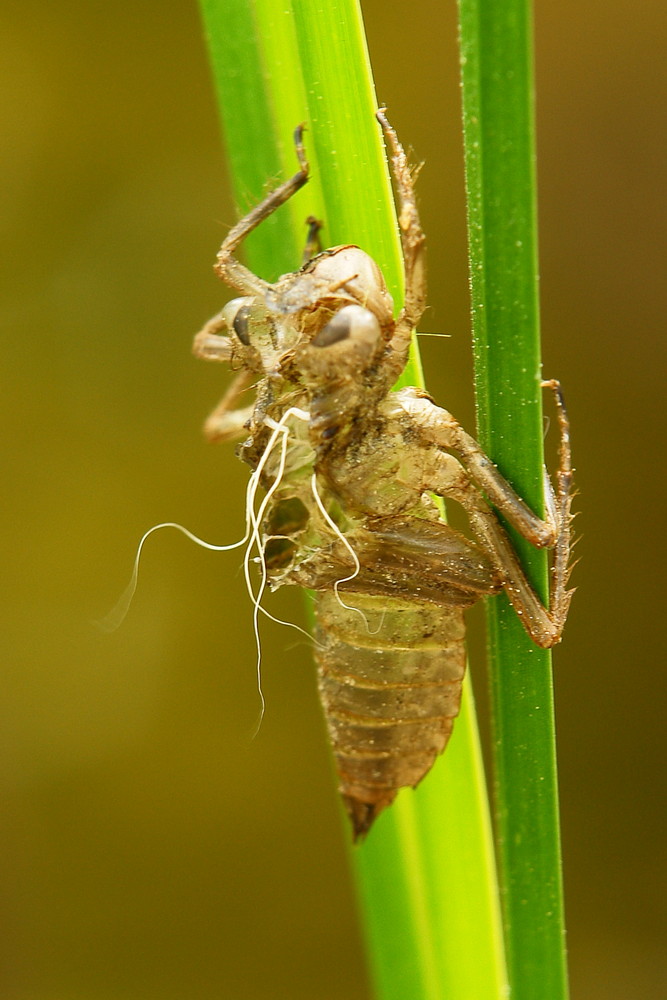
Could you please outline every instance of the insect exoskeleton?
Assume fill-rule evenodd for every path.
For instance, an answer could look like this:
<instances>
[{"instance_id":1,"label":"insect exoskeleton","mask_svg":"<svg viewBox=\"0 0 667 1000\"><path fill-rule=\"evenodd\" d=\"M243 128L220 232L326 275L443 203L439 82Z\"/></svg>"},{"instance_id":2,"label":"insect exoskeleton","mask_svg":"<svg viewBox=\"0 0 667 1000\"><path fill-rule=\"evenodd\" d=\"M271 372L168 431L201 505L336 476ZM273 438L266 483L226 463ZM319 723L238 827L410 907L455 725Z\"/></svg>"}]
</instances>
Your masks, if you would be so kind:
<instances>
[{"instance_id":1,"label":"insect exoskeleton","mask_svg":"<svg viewBox=\"0 0 667 1000\"><path fill-rule=\"evenodd\" d=\"M528 634L542 647L560 640L571 596L568 590L572 476L567 416L558 382L547 383L555 395L560 431L560 461L555 490L547 485L547 518L540 518L519 497L470 435L421 389L391 389L406 363L412 333L426 305L424 242L405 153L382 111L377 114L391 153L398 196L405 283L404 305L395 319L392 300L376 262L358 246L344 245L316 254L299 269L269 284L236 260L235 251L247 235L306 183L309 169L298 128L295 135L300 171L270 194L230 231L218 254L216 272L240 294L195 337L195 353L204 359L228 362L238 374L206 423L210 439L241 441L237 453L253 468L252 497L258 482L267 490L258 512L249 514L251 542L259 547L262 578L273 588L295 584L316 591L316 649L321 695L345 805L356 837L363 836L401 788L418 785L445 747L458 711L465 666L463 611L480 598L505 590ZM529 584L495 510L536 546L553 548L550 602L546 608ZM449 527L443 520L432 494L458 502L468 514L474 541ZM312 248L319 224L310 217L307 247ZM244 396L252 385L256 391L253 403Z\"/></svg>"}]
</instances>

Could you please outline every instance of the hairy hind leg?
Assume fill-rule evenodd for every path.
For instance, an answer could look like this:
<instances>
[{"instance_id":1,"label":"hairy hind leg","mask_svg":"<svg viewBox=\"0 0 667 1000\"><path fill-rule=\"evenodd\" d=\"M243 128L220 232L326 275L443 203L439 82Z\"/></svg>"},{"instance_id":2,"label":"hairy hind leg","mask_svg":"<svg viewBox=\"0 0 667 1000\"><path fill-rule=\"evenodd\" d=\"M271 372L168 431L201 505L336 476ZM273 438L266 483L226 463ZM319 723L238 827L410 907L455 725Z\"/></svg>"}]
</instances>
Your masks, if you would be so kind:
<instances>
[{"instance_id":1,"label":"hairy hind leg","mask_svg":"<svg viewBox=\"0 0 667 1000\"><path fill-rule=\"evenodd\" d=\"M572 471L570 451L569 424L559 383L553 380L543 384L555 392L560 432L560 462L556 477L556 493L553 498L554 536L547 546L553 550L550 578L549 607L545 606L530 584L506 533L481 490L488 494L490 490L463 465L458 457L441 450L431 436L432 447L426 471L427 488L446 498L454 499L462 505L468 516L473 532L497 571L507 594L527 633L541 647L550 647L560 641L573 591L567 588L570 572L571 534ZM532 527L525 527L526 512L538 524L546 525L516 495L510 486L496 471L492 482L502 487L502 511L528 540L537 545Z\"/></svg>"},{"instance_id":2,"label":"hairy hind leg","mask_svg":"<svg viewBox=\"0 0 667 1000\"><path fill-rule=\"evenodd\" d=\"M572 480L571 451L568 420L560 385L555 379L542 383L542 388L549 388L554 391L560 430L560 466L556 476L557 490L555 495L546 470L544 474L547 505L546 517L540 517L522 500L473 437L467 433L451 413L437 406L422 390L409 388L400 391L397 395L402 407L409 413L426 439L444 450L452 452L460 458L474 484L487 496L489 500L530 543L540 548L553 548L561 533L558 524L559 508L566 506L569 515Z\"/></svg>"}]
</instances>

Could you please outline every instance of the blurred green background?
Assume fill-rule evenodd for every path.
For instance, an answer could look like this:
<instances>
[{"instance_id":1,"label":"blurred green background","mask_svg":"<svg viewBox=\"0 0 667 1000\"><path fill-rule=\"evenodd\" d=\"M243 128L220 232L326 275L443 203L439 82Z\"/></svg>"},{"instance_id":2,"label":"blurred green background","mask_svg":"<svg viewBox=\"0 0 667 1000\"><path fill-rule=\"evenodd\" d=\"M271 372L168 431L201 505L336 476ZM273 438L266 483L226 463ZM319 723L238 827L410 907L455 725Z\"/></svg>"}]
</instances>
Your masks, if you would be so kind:
<instances>
[{"instance_id":1,"label":"blurred green background","mask_svg":"<svg viewBox=\"0 0 667 1000\"><path fill-rule=\"evenodd\" d=\"M4 463L2 677L2 950L0 993L8 1000L283 1000L370 1000L340 824L307 644L294 633L263 622L266 719L256 740L249 740L258 709L250 609L236 553L206 553L175 533L156 535L146 548L137 598L122 629L106 637L90 624L109 611L128 580L135 544L147 526L175 519L212 541L231 542L242 536L245 471L229 448L206 446L199 426L227 383L223 369L190 359L191 335L226 299L210 268L225 229L234 219L196 3L63 1L52 5L25 0L3 4L1 219L3 230L2 302ZM563 379L572 418L582 539L574 582L579 588L563 645L555 651L566 894L573 1000L626 1000L664 995L665 838L659 822L664 800L664 658L659 603L664 596L664 496L665 228L665 4L567 1L536 10L541 259L545 374ZM425 165L418 184L429 245L430 304L423 328L452 336L422 340L430 391L471 428L473 419L455 5L367 2L364 6L378 92L401 136ZM477 612L471 625L475 685L484 709L483 620ZM271 600L274 613L303 621L300 595L287 593Z\"/></svg>"}]
</instances>

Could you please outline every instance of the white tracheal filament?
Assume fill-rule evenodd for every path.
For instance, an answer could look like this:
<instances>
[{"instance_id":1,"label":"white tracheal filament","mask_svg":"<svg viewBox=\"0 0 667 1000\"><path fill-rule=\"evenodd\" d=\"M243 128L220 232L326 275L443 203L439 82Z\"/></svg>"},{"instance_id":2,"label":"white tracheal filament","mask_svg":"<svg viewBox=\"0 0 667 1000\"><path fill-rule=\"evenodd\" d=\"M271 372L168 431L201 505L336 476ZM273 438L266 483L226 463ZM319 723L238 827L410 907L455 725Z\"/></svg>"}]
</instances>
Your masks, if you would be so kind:
<instances>
[{"instance_id":1,"label":"white tracheal filament","mask_svg":"<svg viewBox=\"0 0 667 1000\"><path fill-rule=\"evenodd\" d=\"M253 732L253 738L259 730L265 711L265 702L261 681L261 644L259 628L259 612L263 614L275 623L292 627L314 642L312 635L296 624L278 619L260 605L266 588L268 577L260 531L262 521L273 496L282 483L286 465L289 439L288 421L293 418L306 422L310 419L308 412L296 407L289 407L278 422L267 416L263 420L273 431L258 464L247 483L245 511L246 529L243 538L233 544L219 545L205 541L179 523L165 522L152 526L142 537L137 548L130 581L113 610L104 618L96 623L101 630L111 633L121 625L127 614L137 588L140 559L147 539L157 531L167 528L174 528L205 549L222 552L246 546L243 564L246 587L253 606L253 627L257 652L257 685L260 702L259 717ZM348 551L355 567L353 573L337 581L334 586L336 597L341 607L359 614L370 632L364 611L344 603L339 594L339 586L354 579L360 572L359 560L353 548L327 511L318 492L316 473L312 473L311 488L317 507L324 520ZM279 439L281 438L278 466L273 481L256 512L255 500L262 475ZM258 556L254 560L260 564L261 576L259 588L255 594L250 572L253 548L257 549Z\"/></svg>"},{"instance_id":2,"label":"white tracheal filament","mask_svg":"<svg viewBox=\"0 0 667 1000\"><path fill-rule=\"evenodd\" d=\"M261 682L261 643L259 629L259 612L261 611L274 622L291 626L311 639L309 633L297 625L277 619L260 605L267 584L267 572L260 532L261 521L273 495L280 486L285 469L289 436L287 422L292 417L308 422L310 417L307 412L296 407L289 407L277 423L265 415L265 423L273 429L267 445L257 466L249 480L246 496L246 535L249 539L244 558L244 573L247 590L253 605L253 624L257 653L257 684L260 701L260 713L252 735L253 739L259 730L265 713L265 702ZM280 456L276 475L257 512L254 508L255 498L263 470L276 445L279 436L282 436ZM261 570L261 581L256 596L253 589L249 567L252 550L256 546Z\"/></svg>"},{"instance_id":3,"label":"white tracheal filament","mask_svg":"<svg viewBox=\"0 0 667 1000\"><path fill-rule=\"evenodd\" d=\"M261 649L258 618L260 611L275 623L292 627L313 641L312 636L297 624L278 619L260 605L267 581L267 574L260 534L260 526L270 499L280 485L285 469L289 434L287 423L292 416L304 421L309 421L309 413L293 406L285 412L278 423L265 416L265 422L274 430L257 467L249 479L246 495L246 529L243 538L233 544L221 545L207 542L177 522L165 522L155 525L146 531L138 544L130 581L112 611L105 617L95 623L103 632L113 632L121 625L127 614L137 588L139 567L144 545L152 534L166 528L174 528L203 548L214 551L229 551L246 545L244 560L244 573L246 585L253 607L253 625L257 651L257 681L260 700L260 715L252 736L258 731L265 711L265 701L261 684ZM276 476L258 511L253 510L261 476L280 436L282 436L280 459ZM261 567L261 583L256 596L253 589L249 568L252 550L256 545L258 553L258 561Z\"/></svg>"},{"instance_id":4,"label":"white tracheal filament","mask_svg":"<svg viewBox=\"0 0 667 1000\"><path fill-rule=\"evenodd\" d=\"M329 514L321 500L317 486L317 478L315 472L311 479L311 489L317 506L322 516L335 535L342 543L349 553L355 567L353 573L336 581L334 588L336 599L342 608L357 613L362 619L369 635L377 635L381 628L384 620L384 612L377 629L371 631L365 613L359 608L346 604L340 596L339 591L340 585L354 580L360 572L361 568L358 557L353 547Z\"/></svg>"},{"instance_id":5,"label":"white tracheal filament","mask_svg":"<svg viewBox=\"0 0 667 1000\"><path fill-rule=\"evenodd\" d=\"M215 551L228 551L242 546L248 540L249 530L247 525L245 536L239 541L228 545L218 545L207 542L196 535L180 524L175 522L164 522L153 526L145 532L138 545L135 557L131 579L117 603L109 614L95 623L103 632L112 632L119 628L126 616L137 588L140 559L144 545L148 538L157 531L167 528L174 528L203 548Z\"/></svg>"}]
</instances>

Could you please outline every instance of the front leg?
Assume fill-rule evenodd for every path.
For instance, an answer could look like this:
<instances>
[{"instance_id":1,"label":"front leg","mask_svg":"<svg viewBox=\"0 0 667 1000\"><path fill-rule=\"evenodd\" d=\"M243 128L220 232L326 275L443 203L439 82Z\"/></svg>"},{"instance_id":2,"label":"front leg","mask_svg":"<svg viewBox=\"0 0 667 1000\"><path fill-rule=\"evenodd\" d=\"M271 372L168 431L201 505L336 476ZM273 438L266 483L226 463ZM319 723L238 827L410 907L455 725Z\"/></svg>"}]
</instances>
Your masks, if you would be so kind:
<instances>
[{"instance_id":1,"label":"front leg","mask_svg":"<svg viewBox=\"0 0 667 1000\"><path fill-rule=\"evenodd\" d=\"M285 202L308 181L309 167L302 141L305 125L301 123L294 132L295 149L300 168L296 174L273 191L257 205L232 228L219 250L215 267L216 272L225 283L245 295L265 295L269 284L254 274L237 260L234 255L238 247L248 234Z\"/></svg>"},{"instance_id":2,"label":"front leg","mask_svg":"<svg viewBox=\"0 0 667 1000\"><path fill-rule=\"evenodd\" d=\"M232 358L233 345L229 335L229 323L225 307L222 311L211 318L195 336L192 347L193 355L200 359L212 361L229 363Z\"/></svg>"},{"instance_id":3,"label":"front leg","mask_svg":"<svg viewBox=\"0 0 667 1000\"><path fill-rule=\"evenodd\" d=\"M243 370L237 374L221 400L205 421L203 430L205 438L210 442L217 442L237 440L244 436L245 427L254 410L254 403L242 408L236 408L241 396L251 384L256 376L250 370Z\"/></svg>"}]
</instances>

